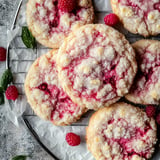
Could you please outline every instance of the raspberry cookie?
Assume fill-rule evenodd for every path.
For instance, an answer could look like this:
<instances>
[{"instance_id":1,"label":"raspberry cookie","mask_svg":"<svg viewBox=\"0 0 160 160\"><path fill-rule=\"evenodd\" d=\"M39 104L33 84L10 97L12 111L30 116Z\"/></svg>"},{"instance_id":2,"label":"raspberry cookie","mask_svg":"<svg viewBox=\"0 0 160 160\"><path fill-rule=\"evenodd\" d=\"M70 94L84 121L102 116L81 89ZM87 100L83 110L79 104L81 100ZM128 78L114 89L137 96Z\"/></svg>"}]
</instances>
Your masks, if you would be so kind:
<instances>
[{"instance_id":1,"label":"raspberry cookie","mask_svg":"<svg viewBox=\"0 0 160 160\"><path fill-rule=\"evenodd\" d=\"M146 37L147 36L152 35L156 35L160 33L160 0L111 0L112 8L114 13L118 15L124 26L127 29L131 32L137 34L137 33Z\"/></svg>"},{"instance_id":2,"label":"raspberry cookie","mask_svg":"<svg viewBox=\"0 0 160 160\"><path fill-rule=\"evenodd\" d=\"M27 75L25 83L25 89L27 98L30 105L37 115L44 119L52 121L55 125L67 125L71 123L76 121L86 110L84 107L80 107L72 102L71 100L63 90L60 86L58 79L57 72L55 65L55 60L57 56L57 51L52 51L42 56L35 61L31 67Z\"/></svg>"},{"instance_id":3,"label":"raspberry cookie","mask_svg":"<svg viewBox=\"0 0 160 160\"><path fill-rule=\"evenodd\" d=\"M126 96L127 99L135 103L146 104L159 104L160 102L160 56L160 42L155 40L140 40L133 44L133 48L135 49L137 56L137 61L139 69L133 85L130 90L129 94L127 95Z\"/></svg>"},{"instance_id":4,"label":"raspberry cookie","mask_svg":"<svg viewBox=\"0 0 160 160\"><path fill-rule=\"evenodd\" d=\"M128 42L121 33L110 27L102 24L88 24L76 30L72 33L68 37L60 48L59 53L57 60L57 63L59 71L58 75L61 82L63 88L75 103L83 105L90 109L97 109L115 102L121 97L127 93L132 83L137 70L137 66L134 51Z\"/></svg>"},{"instance_id":5,"label":"raspberry cookie","mask_svg":"<svg viewBox=\"0 0 160 160\"><path fill-rule=\"evenodd\" d=\"M106 108L106 107L101 109L92 115L87 130L86 138L87 140L87 146L88 148L97 160L106 160L104 159L113 160L143 160L147 159L151 157L154 151L154 146L157 140L156 137L156 126L154 118L148 118L145 112L144 113L141 109L125 103L118 103L111 106Z\"/></svg>"},{"instance_id":6,"label":"raspberry cookie","mask_svg":"<svg viewBox=\"0 0 160 160\"><path fill-rule=\"evenodd\" d=\"M61 0L29 0L28 4L27 5L27 22L30 30L37 40L38 41L45 46L52 48L59 48L59 47L62 43L64 39L64 38L69 35L67 34L76 28L81 26L85 24L91 23L93 22L94 12L91 0L72 0L73 2L76 1L73 11L71 7L72 4L68 4L68 8L69 12L65 9L63 4L64 2Z\"/></svg>"}]
</instances>

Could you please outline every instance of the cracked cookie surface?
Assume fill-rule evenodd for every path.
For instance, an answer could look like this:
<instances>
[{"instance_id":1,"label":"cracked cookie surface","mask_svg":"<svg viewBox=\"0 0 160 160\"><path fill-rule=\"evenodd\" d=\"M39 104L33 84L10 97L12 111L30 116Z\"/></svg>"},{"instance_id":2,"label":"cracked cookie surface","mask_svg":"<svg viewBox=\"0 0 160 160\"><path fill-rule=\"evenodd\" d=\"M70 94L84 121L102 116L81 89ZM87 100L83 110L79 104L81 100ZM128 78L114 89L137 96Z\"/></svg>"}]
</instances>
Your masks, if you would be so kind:
<instances>
[{"instance_id":1,"label":"cracked cookie surface","mask_svg":"<svg viewBox=\"0 0 160 160\"><path fill-rule=\"evenodd\" d=\"M135 49L137 59L138 67L138 72L136 76L133 84L129 92L126 96L127 99L135 103L146 104L159 104L160 102L160 89L159 91L160 85L160 42L155 40L142 40L138 41L133 44L133 48Z\"/></svg>"},{"instance_id":2,"label":"cracked cookie surface","mask_svg":"<svg viewBox=\"0 0 160 160\"><path fill-rule=\"evenodd\" d=\"M132 83L137 70L137 66L134 51L128 42L121 33L110 27L102 24L89 24L91 25L86 25L78 29L71 33L60 48L58 55L57 62L58 69L59 73L58 74L62 87L75 103L84 105L90 109L97 109L104 106L115 102L127 93Z\"/></svg>"},{"instance_id":3,"label":"cracked cookie surface","mask_svg":"<svg viewBox=\"0 0 160 160\"><path fill-rule=\"evenodd\" d=\"M30 69L26 77L25 84L25 90L28 101L35 113L42 118L48 120L52 122L56 125L67 125L72 123L79 119L81 115L87 111L87 109L81 106L81 107L74 103L72 101L66 93L62 89L58 80L56 65L57 50L55 50L43 55L34 62L30 68Z\"/></svg>"},{"instance_id":4,"label":"cracked cookie surface","mask_svg":"<svg viewBox=\"0 0 160 160\"><path fill-rule=\"evenodd\" d=\"M75 9L71 12L65 12L60 10L58 6L58 0L29 0L28 4L27 5L27 23L32 33L39 42L43 45L52 48L59 48L63 41L68 35L68 34L76 28L77 28L85 24L92 23L94 18L94 12L91 0L79 0L77 5Z\"/></svg>"},{"instance_id":5,"label":"cracked cookie surface","mask_svg":"<svg viewBox=\"0 0 160 160\"><path fill-rule=\"evenodd\" d=\"M125 28L129 30L131 32L137 34L137 33L146 37L147 36L152 35L156 35L160 33L160 1L158 0L111 0L111 3L113 11L119 17Z\"/></svg>"},{"instance_id":6,"label":"cracked cookie surface","mask_svg":"<svg viewBox=\"0 0 160 160\"><path fill-rule=\"evenodd\" d=\"M104 160L108 159L113 160L144 160L149 159L152 155L154 151L154 146L157 140L156 135L156 126L154 118L148 118L145 112L144 113L141 109L125 103L118 103L112 105L108 107L103 108L94 113L90 119L89 124L86 130L86 139L88 148L97 160Z\"/></svg>"}]
</instances>

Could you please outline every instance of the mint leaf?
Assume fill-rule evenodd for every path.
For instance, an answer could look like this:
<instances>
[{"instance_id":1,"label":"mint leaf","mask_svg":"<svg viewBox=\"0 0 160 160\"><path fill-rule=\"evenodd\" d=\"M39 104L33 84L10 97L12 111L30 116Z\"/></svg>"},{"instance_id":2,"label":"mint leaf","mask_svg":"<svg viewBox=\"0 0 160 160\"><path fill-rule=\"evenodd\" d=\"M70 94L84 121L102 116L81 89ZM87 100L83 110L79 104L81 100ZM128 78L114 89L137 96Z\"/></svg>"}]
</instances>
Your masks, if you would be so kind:
<instances>
[{"instance_id":1,"label":"mint leaf","mask_svg":"<svg viewBox=\"0 0 160 160\"><path fill-rule=\"evenodd\" d=\"M3 90L4 92L7 88L8 84L9 84L13 81L13 77L11 72L8 68L3 74L0 80L0 87L4 89Z\"/></svg>"},{"instance_id":2,"label":"mint leaf","mask_svg":"<svg viewBox=\"0 0 160 160\"><path fill-rule=\"evenodd\" d=\"M21 37L23 42L27 48L35 48L36 44L35 38L34 38L32 34L29 30L28 27L24 26L22 28L22 33Z\"/></svg>"},{"instance_id":3,"label":"mint leaf","mask_svg":"<svg viewBox=\"0 0 160 160\"><path fill-rule=\"evenodd\" d=\"M3 88L1 86L0 88L0 94L4 93L3 92Z\"/></svg>"},{"instance_id":4,"label":"mint leaf","mask_svg":"<svg viewBox=\"0 0 160 160\"><path fill-rule=\"evenodd\" d=\"M2 93L0 93L0 105L4 104L4 94Z\"/></svg>"},{"instance_id":5,"label":"mint leaf","mask_svg":"<svg viewBox=\"0 0 160 160\"><path fill-rule=\"evenodd\" d=\"M13 157L12 160L26 160L27 156L23 155L20 155Z\"/></svg>"}]
</instances>

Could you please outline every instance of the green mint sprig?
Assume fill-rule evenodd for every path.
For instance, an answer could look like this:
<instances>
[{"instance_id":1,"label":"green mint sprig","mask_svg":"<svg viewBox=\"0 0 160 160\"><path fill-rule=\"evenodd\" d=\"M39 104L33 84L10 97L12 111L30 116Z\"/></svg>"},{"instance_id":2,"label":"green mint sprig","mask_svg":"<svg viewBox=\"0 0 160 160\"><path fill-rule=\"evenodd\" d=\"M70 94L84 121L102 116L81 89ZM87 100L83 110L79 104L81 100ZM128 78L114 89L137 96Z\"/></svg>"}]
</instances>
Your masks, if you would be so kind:
<instances>
[{"instance_id":1,"label":"green mint sprig","mask_svg":"<svg viewBox=\"0 0 160 160\"><path fill-rule=\"evenodd\" d=\"M8 84L9 84L13 81L13 77L11 72L8 68L7 71L6 69L4 73L3 73L1 78L0 79L0 105L4 104L4 92L6 91Z\"/></svg>"},{"instance_id":2,"label":"green mint sprig","mask_svg":"<svg viewBox=\"0 0 160 160\"><path fill-rule=\"evenodd\" d=\"M2 75L1 79L0 80L0 86L3 90L4 92L7 88L8 84L9 84L13 81L13 77L11 71L9 69L5 70L5 71Z\"/></svg>"},{"instance_id":3,"label":"green mint sprig","mask_svg":"<svg viewBox=\"0 0 160 160\"><path fill-rule=\"evenodd\" d=\"M14 157L13 156L12 160L26 160L27 156L25 155L18 155Z\"/></svg>"},{"instance_id":4,"label":"green mint sprig","mask_svg":"<svg viewBox=\"0 0 160 160\"><path fill-rule=\"evenodd\" d=\"M32 34L29 30L27 26L23 26L22 29L22 33L21 37L23 42L27 48L32 48L33 50L36 46L36 41Z\"/></svg>"}]
</instances>

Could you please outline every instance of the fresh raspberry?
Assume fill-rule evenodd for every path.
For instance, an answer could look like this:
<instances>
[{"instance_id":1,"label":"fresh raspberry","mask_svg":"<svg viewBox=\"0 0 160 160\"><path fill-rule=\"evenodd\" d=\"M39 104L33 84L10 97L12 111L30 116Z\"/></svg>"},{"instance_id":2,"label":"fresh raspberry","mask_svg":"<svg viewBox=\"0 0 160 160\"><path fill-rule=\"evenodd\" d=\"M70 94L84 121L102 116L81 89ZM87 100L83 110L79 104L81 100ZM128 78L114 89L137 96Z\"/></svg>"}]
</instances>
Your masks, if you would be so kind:
<instances>
[{"instance_id":1,"label":"fresh raspberry","mask_svg":"<svg viewBox=\"0 0 160 160\"><path fill-rule=\"evenodd\" d=\"M76 0L59 0L58 3L58 8L62 11L66 12L70 12L74 10L76 7Z\"/></svg>"},{"instance_id":2,"label":"fresh raspberry","mask_svg":"<svg viewBox=\"0 0 160 160\"><path fill-rule=\"evenodd\" d=\"M104 17L104 21L106 25L112 26L116 25L119 21L119 19L117 15L112 13L109 14Z\"/></svg>"},{"instance_id":3,"label":"fresh raspberry","mask_svg":"<svg viewBox=\"0 0 160 160\"><path fill-rule=\"evenodd\" d=\"M147 106L146 109L146 113L149 118L154 117L156 112L156 108L154 106L150 105L151 106Z\"/></svg>"},{"instance_id":4,"label":"fresh raspberry","mask_svg":"<svg viewBox=\"0 0 160 160\"><path fill-rule=\"evenodd\" d=\"M6 49L2 47L0 47L0 61L5 61L6 59Z\"/></svg>"},{"instance_id":5,"label":"fresh raspberry","mask_svg":"<svg viewBox=\"0 0 160 160\"><path fill-rule=\"evenodd\" d=\"M10 100L14 100L15 101L16 100L18 96L18 92L17 88L13 85L12 85L8 87L5 93L7 99Z\"/></svg>"},{"instance_id":6,"label":"fresh raspberry","mask_svg":"<svg viewBox=\"0 0 160 160\"><path fill-rule=\"evenodd\" d=\"M156 120L157 124L159 124L160 126L160 113L158 113L157 117L156 115Z\"/></svg>"},{"instance_id":7,"label":"fresh raspberry","mask_svg":"<svg viewBox=\"0 0 160 160\"><path fill-rule=\"evenodd\" d=\"M80 136L75 134L76 133L69 132L71 133L67 133L66 135L66 139L67 143L71 146L76 146L80 144Z\"/></svg>"}]
</instances>

